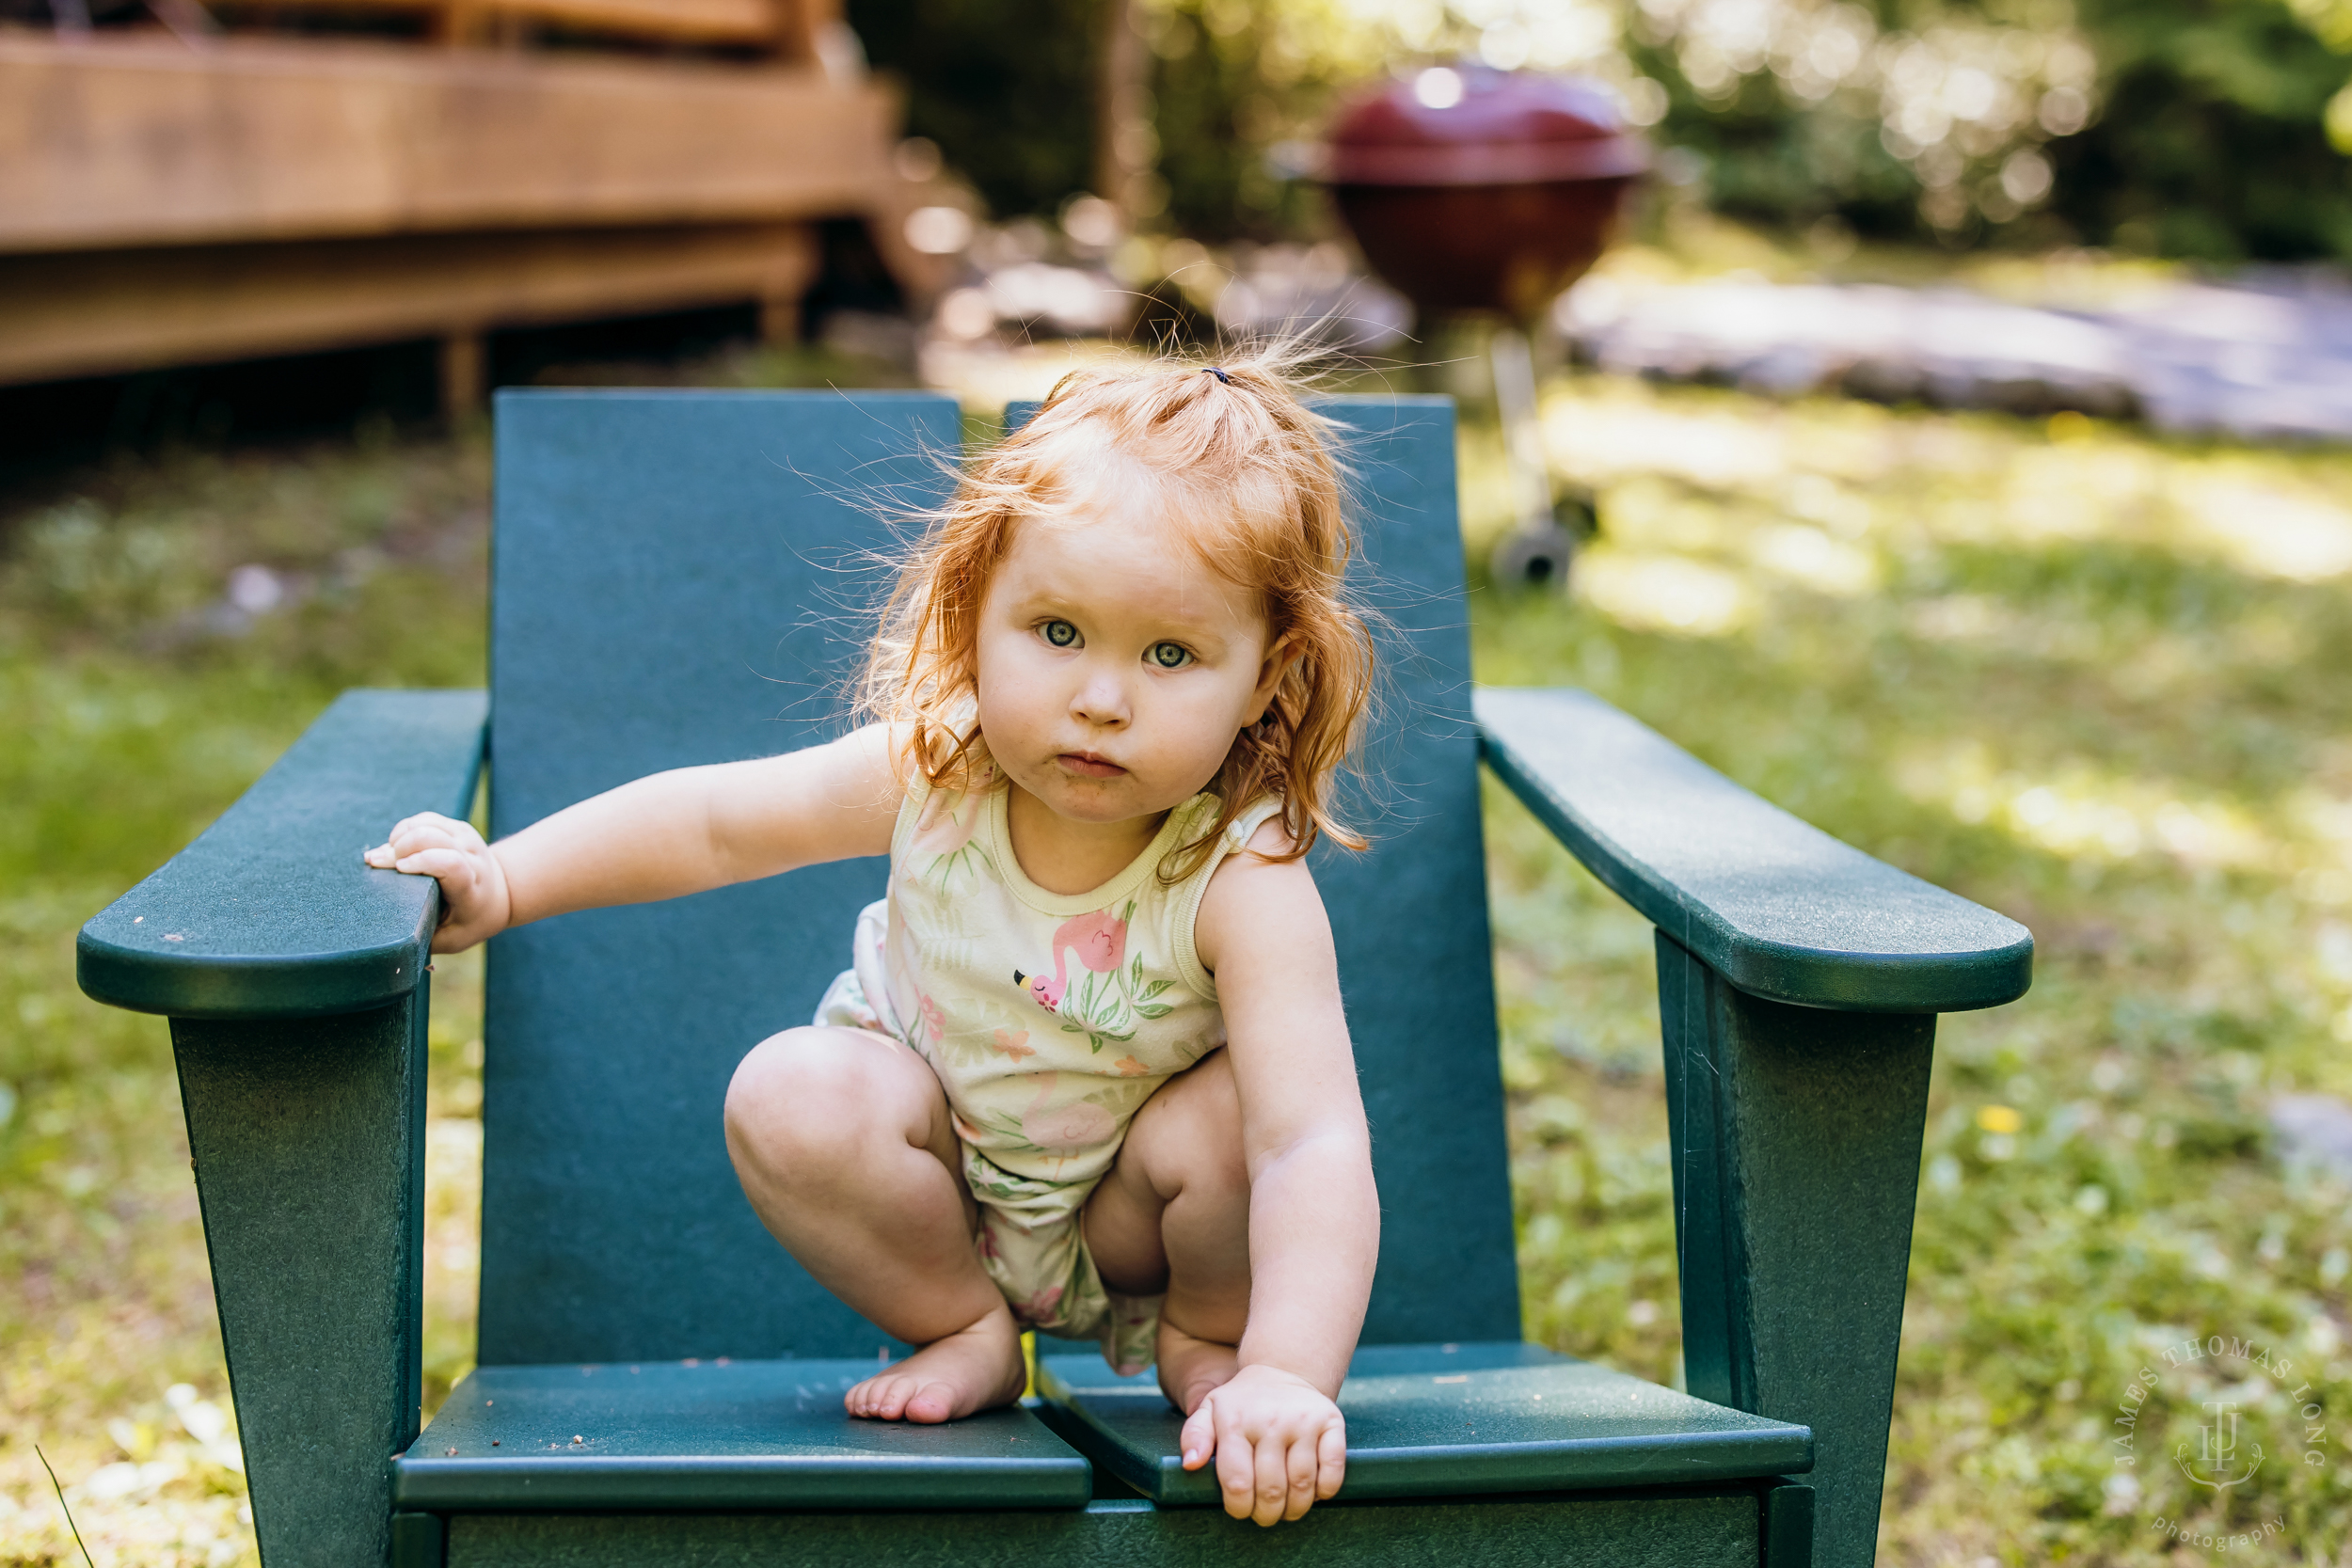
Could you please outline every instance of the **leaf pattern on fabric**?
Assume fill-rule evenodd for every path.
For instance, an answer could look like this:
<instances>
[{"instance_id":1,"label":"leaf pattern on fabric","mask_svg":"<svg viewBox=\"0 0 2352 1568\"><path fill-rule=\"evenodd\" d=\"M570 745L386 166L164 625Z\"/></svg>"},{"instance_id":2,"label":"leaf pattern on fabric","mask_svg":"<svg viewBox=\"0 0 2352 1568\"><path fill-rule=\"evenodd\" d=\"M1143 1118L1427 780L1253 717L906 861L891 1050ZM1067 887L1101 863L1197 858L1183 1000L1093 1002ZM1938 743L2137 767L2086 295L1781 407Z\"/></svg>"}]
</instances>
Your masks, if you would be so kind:
<instances>
[{"instance_id":1,"label":"leaf pattern on fabric","mask_svg":"<svg viewBox=\"0 0 2352 1568\"><path fill-rule=\"evenodd\" d=\"M1063 1018L1062 1032L1085 1036L1091 1053L1098 1053L1108 1044L1133 1042L1139 1020L1157 1020L1175 1011L1172 1006L1153 1000L1175 986L1172 978L1145 979L1145 954L1139 949L1127 958L1127 937L1138 902L1131 897L1116 916L1104 909L1071 918L1055 932L1056 972L1050 976L1015 971L1015 979L1034 1002ZM1075 953L1083 968L1074 982L1068 979L1067 959Z\"/></svg>"}]
</instances>

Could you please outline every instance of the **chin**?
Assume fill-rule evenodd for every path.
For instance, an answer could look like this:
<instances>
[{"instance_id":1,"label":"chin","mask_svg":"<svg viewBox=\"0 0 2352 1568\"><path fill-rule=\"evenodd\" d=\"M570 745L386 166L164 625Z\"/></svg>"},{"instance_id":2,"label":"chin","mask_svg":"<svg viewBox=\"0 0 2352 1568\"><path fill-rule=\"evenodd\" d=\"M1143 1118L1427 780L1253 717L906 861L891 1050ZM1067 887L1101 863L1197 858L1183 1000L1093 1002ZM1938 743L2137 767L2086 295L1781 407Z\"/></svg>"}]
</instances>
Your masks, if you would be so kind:
<instances>
[{"instance_id":1,"label":"chin","mask_svg":"<svg viewBox=\"0 0 2352 1568\"><path fill-rule=\"evenodd\" d=\"M1112 798L1096 791L1080 792L1065 790L1042 798L1057 814L1074 820L1098 824L1115 823L1146 814L1149 808L1136 807L1124 798Z\"/></svg>"}]
</instances>

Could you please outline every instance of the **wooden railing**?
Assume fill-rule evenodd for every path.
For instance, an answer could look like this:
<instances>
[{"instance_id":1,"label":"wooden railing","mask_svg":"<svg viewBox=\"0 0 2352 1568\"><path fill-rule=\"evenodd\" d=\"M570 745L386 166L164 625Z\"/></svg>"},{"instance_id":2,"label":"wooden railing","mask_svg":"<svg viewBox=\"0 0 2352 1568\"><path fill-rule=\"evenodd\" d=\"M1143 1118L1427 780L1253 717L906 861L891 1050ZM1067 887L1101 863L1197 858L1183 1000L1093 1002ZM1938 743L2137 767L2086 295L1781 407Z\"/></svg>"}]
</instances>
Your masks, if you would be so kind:
<instances>
[{"instance_id":1,"label":"wooden railing","mask_svg":"<svg viewBox=\"0 0 2352 1568\"><path fill-rule=\"evenodd\" d=\"M75 37L0 29L0 382L24 382L434 335L448 344L453 401L464 403L484 332L504 326L741 302L757 304L769 336L789 335L816 262L815 220L863 217L885 261L915 301L936 285L937 263L905 245L903 217L920 195L893 170L900 111L894 91L838 63L836 0L274 0L275 14L329 7L425 16L435 36L522 24L743 48L681 58L612 49L434 46L426 34L360 38L248 34L225 0L228 28L189 40L154 30L97 29Z\"/></svg>"},{"instance_id":2,"label":"wooden railing","mask_svg":"<svg viewBox=\"0 0 2352 1568\"><path fill-rule=\"evenodd\" d=\"M476 43L493 35L501 24L521 23L625 40L732 45L798 62L814 62L821 56L823 30L840 20L839 0L217 0L212 8L222 20L241 28L248 20L319 11L418 19L424 36L444 43Z\"/></svg>"},{"instance_id":3,"label":"wooden railing","mask_svg":"<svg viewBox=\"0 0 2352 1568\"><path fill-rule=\"evenodd\" d=\"M834 83L811 67L725 65L228 37L199 52L168 40L100 36L77 44L0 34L0 253L487 229L675 223L860 212L897 181L888 164L898 110L893 94L874 82Z\"/></svg>"}]
</instances>

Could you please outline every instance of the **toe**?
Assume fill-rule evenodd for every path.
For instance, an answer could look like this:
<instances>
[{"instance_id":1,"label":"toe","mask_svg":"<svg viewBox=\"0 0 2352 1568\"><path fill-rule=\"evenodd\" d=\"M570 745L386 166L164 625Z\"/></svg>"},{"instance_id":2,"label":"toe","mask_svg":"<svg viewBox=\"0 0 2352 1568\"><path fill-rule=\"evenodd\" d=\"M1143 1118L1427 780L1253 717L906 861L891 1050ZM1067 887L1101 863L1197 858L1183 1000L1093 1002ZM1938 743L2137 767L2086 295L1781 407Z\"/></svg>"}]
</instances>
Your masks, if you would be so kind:
<instances>
[{"instance_id":1,"label":"toe","mask_svg":"<svg viewBox=\"0 0 2352 1568\"><path fill-rule=\"evenodd\" d=\"M905 1419L914 1422L928 1424L944 1422L953 1418L956 1391L948 1385L940 1381L923 1384L907 1401L904 1407Z\"/></svg>"},{"instance_id":2,"label":"toe","mask_svg":"<svg viewBox=\"0 0 2352 1568\"><path fill-rule=\"evenodd\" d=\"M910 1397L915 1391L913 1380L903 1377L894 1377L882 1383L874 1403L873 1414L882 1419L896 1420L902 1418Z\"/></svg>"}]
</instances>

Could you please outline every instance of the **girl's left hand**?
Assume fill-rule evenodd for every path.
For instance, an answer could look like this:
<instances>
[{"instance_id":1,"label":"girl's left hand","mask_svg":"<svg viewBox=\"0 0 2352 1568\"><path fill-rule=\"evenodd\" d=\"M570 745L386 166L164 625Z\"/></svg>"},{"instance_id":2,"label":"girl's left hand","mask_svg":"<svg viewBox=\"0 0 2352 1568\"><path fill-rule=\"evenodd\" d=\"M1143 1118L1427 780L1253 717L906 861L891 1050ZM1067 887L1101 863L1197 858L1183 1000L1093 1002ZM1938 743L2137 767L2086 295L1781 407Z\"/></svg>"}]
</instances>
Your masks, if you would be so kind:
<instances>
[{"instance_id":1,"label":"girl's left hand","mask_svg":"<svg viewBox=\"0 0 2352 1568\"><path fill-rule=\"evenodd\" d=\"M1191 1471L1215 1459L1225 1511L1235 1519L1250 1518L1262 1527L1302 1517L1315 1502L1335 1497L1345 1475L1345 1419L1332 1400L1305 1379L1267 1365L1249 1365L1206 1395L1184 1424L1181 1441L1184 1468Z\"/></svg>"}]
</instances>

